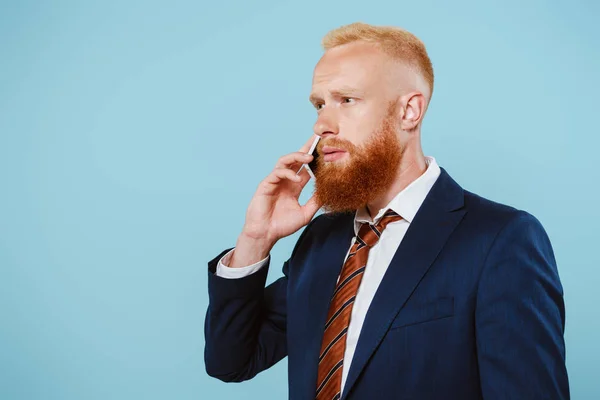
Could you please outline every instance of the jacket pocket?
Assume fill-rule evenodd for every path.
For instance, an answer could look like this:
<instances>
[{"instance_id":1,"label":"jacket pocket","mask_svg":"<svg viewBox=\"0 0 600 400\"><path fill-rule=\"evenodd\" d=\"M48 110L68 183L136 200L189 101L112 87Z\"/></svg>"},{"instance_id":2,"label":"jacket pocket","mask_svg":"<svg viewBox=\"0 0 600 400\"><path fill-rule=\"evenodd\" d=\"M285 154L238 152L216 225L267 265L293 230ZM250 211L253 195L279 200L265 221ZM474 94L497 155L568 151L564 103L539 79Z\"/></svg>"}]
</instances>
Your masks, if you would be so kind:
<instances>
[{"instance_id":1,"label":"jacket pocket","mask_svg":"<svg viewBox=\"0 0 600 400\"><path fill-rule=\"evenodd\" d=\"M408 305L401 309L399 313L392 322L390 329L395 329L405 327L411 325L419 324L439 319L454 316L454 297L442 297L430 302L424 303L419 303Z\"/></svg>"}]
</instances>

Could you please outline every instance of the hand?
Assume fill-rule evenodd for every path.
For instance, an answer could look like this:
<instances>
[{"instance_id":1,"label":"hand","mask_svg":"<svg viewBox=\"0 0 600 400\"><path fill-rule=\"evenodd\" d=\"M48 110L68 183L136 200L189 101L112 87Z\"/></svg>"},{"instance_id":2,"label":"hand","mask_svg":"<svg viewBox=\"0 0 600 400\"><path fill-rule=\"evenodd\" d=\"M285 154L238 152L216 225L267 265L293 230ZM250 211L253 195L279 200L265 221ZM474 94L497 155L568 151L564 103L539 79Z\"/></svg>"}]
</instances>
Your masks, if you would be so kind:
<instances>
[{"instance_id":1,"label":"hand","mask_svg":"<svg viewBox=\"0 0 600 400\"><path fill-rule=\"evenodd\" d=\"M299 174L295 173L302 165L311 161L314 156L306 154L314 139L314 135L299 151L285 155L279 159L273 171L259 184L247 210L245 224L230 262L230 267L237 267L252 264L265 258L278 240L292 234L308 224L320 207L314 195L309 199L305 205L300 205L298 199L304 187L310 179L308 172L303 168Z\"/></svg>"}]
</instances>

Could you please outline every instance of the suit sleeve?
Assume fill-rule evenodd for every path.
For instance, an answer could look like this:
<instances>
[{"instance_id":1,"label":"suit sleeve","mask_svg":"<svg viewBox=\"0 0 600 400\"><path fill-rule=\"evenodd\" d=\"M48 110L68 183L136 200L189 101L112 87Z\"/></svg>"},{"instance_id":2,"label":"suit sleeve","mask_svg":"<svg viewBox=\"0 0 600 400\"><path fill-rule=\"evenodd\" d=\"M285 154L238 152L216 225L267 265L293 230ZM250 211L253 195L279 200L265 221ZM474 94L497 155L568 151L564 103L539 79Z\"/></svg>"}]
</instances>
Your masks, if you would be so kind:
<instances>
[{"instance_id":1,"label":"suit sleeve","mask_svg":"<svg viewBox=\"0 0 600 400\"><path fill-rule=\"evenodd\" d=\"M478 289L476 311L476 330L478 358L483 399L569 399L569 387L565 361L565 348L564 339L565 313L563 293L552 248L548 236L537 219L524 212L519 212L499 233L487 256Z\"/></svg>"},{"instance_id":2,"label":"suit sleeve","mask_svg":"<svg viewBox=\"0 0 600 400\"><path fill-rule=\"evenodd\" d=\"M204 355L206 371L211 376L226 382L238 382L250 379L260 372L275 364L287 355L286 325L287 321L287 294L288 272L296 251L315 219L304 229L289 260L284 263L282 277L265 287L270 261L270 257L264 266L249 275L235 279L224 278L215 274L219 260L232 249L226 250L208 263L208 281L209 303L205 320L205 348Z\"/></svg>"}]
</instances>

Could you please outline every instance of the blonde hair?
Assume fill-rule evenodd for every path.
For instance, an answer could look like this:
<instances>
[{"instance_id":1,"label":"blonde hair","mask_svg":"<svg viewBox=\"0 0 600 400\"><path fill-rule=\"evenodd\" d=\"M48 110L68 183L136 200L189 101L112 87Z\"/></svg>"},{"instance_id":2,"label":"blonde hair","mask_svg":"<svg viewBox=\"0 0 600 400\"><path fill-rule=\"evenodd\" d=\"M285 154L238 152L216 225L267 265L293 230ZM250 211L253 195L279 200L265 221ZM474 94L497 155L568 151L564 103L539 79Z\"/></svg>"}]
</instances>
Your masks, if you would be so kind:
<instances>
[{"instance_id":1,"label":"blonde hair","mask_svg":"<svg viewBox=\"0 0 600 400\"><path fill-rule=\"evenodd\" d=\"M379 44L382 50L394 59L398 60L415 69L422 77L429 88L429 98L433 92L434 78L433 67L423 42L411 33L401 28L389 26L376 26L359 22L342 26L327 33L322 40L322 47L326 50L349 43L357 41L365 41Z\"/></svg>"}]
</instances>

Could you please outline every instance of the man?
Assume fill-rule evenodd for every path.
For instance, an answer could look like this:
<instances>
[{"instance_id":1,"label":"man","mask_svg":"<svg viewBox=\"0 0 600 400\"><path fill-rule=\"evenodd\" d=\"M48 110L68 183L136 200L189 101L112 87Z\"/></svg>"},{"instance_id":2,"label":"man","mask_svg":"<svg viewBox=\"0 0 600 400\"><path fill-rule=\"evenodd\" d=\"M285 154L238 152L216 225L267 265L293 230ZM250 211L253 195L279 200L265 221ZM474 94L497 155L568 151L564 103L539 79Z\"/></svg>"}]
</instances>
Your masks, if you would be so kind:
<instances>
[{"instance_id":1,"label":"man","mask_svg":"<svg viewBox=\"0 0 600 400\"><path fill-rule=\"evenodd\" d=\"M333 30L323 40L325 52L315 69L310 99L319 114L313 132L320 137L314 196L303 206L297 200L310 177L302 166L313 159L306 153L312 138L300 151L281 157L274 170L261 182L247 210L245 223L234 249L226 250L209 263L209 304L205 327L205 361L208 374L224 381L244 381L289 356L289 399L568 399L569 393L563 334L565 317L563 294L551 245L542 225L530 214L485 199L462 189L432 157L425 157L421 147L421 125L433 91L433 69L423 43L405 30L356 23ZM270 249L280 239L306 226L283 270L284 276L265 288ZM328 212L312 219L321 206Z\"/></svg>"}]
</instances>

